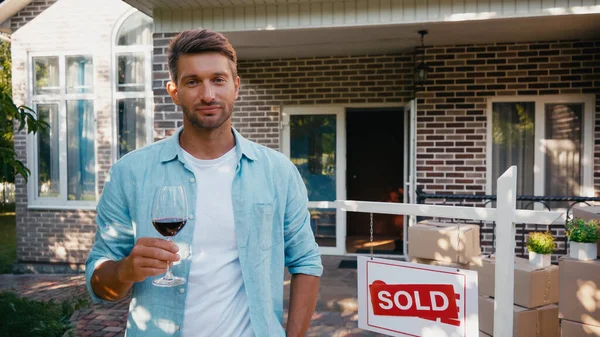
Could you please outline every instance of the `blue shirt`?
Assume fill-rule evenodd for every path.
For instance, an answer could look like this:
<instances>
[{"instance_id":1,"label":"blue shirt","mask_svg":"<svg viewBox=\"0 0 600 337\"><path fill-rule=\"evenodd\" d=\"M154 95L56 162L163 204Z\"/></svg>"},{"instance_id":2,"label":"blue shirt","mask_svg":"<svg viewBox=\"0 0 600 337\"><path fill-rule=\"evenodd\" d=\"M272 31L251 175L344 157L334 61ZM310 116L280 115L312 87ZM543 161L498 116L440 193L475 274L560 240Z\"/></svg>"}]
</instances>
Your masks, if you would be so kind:
<instances>
[{"instance_id":1,"label":"blue shirt","mask_svg":"<svg viewBox=\"0 0 600 337\"><path fill-rule=\"evenodd\" d=\"M288 267L289 273L322 276L321 257L311 228L306 187L297 169L283 154L245 139L233 128L236 143L237 167L232 187L232 197L237 247L249 308L251 323L257 337L286 336L282 325L284 268ZM105 302L94 294L90 282L94 269L105 260L119 260L128 256L138 237L161 237L151 223L152 200L157 188L166 185L184 185L189 211L188 219L195 218L196 190L194 175L186 164L179 142L180 128L173 136L128 154L111 167L97 209L97 231L94 244L86 264L86 280L88 291L94 302ZM127 337L179 336L183 323L187 284L177 287L164 288L155 286L151 283L154 277L149 277L145 281L134 283L127 324ZM181 262L173 264L173 274L188 278L195 221L188 221L186 225L173 240L180 246Z\"/></svg>"}]
</instances>

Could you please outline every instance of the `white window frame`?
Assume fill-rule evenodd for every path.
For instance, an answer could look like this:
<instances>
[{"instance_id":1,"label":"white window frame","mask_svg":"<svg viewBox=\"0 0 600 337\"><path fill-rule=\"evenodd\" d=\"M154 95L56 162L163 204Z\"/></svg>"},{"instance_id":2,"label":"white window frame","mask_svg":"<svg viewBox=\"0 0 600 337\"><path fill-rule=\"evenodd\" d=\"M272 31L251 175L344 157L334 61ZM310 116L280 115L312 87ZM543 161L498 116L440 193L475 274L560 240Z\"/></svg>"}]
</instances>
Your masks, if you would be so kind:
<instances>
[{"instance_id":1,"label":"white window frame","mask_svg":"<svg viewBox=\"0 0 600 337\"><path fill-rule=\"evenodd\" d=\"M332 106L284 106L282 113L282 123L283 129L281 135L281 143L282 151L289 159L291 154L290 116L295 115L331 115L336 116L336 200L323 201L308 201L308 207L318 209L336 209L336 245L329 247L319 247L320 252L325 255L344 255L346 251L346 214L337 207L336 201L346 199L346 111L343 106Z\"/></svg>"},{"instance_id":2,"label":"white window frame","mask_svg":"<svg viewBox=\"0 0 600 337\"><path fill-rule=\"evenodd\" d=\"M115 25L111 37L111 56L112 60L111 79L111 93L112 120L111 124L112 132L112 137L111 155L113 164L119 159L118 154L119 150L118 123L118 111L117 100L130 98L134 99L145 98L146 114L146 145L152 144L154 137L153 132L154 118L152 72L153 67L152 60L153 44L145 45L120 46L117 44L118 34L122 24L139 10L132 8L123 15ZM145 71L144 69L145 80L144 84L145 88L144 91L130 92L119 92L117 84L118 78L118 55L129 54L135 54L138 53L144 53Z\"/></svg>"},{"instance_id":3,"label":"white window frame","mask_svg":"<svg viewBox=\"0 0 600 337\"><path fill-rule=\"evenodd\" d=\"M585 94L581 95L551 95L529 96L507 96L491 97L487 99L487 140L486 163L486 194L492 194L492 153L493 149L492 138L492 109L493 103L506 102L535 102L535 142L534 175L534 194L542 197L545 193L545 128L545 105L558 103L573 104L584 104L583 113L582 146L582 169L583 173L582 182L582 196L594 196L593 174L595 109L595 95L591 94ZM543 205L536 203L534 205L535 209L542 209Z\"/></svg>"},{"instance_id":4,"label":"white window frame","mask_svg":"<svg viewBox=\"0 0 600 337\"><path fill-rule=\"evenodd\" d=\"M89 100L93 102L94 133L97 137L97 96L96 91L98 87L96 80L96 59L93 53L89 51L82 50L78 51L61 51L29 52L27 60L27 105L36 109L37 104L58 103L58 109L59 128L58 132L59 142L59 160L60 194L59 198L41 197L37 196L39 175L38 168L38 134L27 134L27 165L31 172L28 182L28 209L54 209L77 210L95 210L99 199L98 186L98 138L94 138L95 180L95 201L68 200L67 171L67 147L66 143L67 119L66 102L70 100ZM90 56L92 60L92 72L93 76L92 93L66 94L66 60L67 56ZM59 63L59 77L60 93L54 94L34 95L34 78L33 61L34 57L58 57Z\"/></svg>"}]
</instances>

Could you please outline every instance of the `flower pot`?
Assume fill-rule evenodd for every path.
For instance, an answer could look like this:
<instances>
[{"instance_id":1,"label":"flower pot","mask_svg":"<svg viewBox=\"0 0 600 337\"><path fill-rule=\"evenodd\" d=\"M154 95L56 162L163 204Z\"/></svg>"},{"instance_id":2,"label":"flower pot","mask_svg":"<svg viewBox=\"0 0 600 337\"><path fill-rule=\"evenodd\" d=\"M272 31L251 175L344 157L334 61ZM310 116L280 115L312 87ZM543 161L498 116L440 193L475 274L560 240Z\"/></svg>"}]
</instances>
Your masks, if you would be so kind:
<instances>
[{"instance_id":1,"label":"flower pot","mask_svg":"<svg viewBox=\"0 0 600 337\"><path fill-rule=\"evenodd\" d=\"M533 265L540 268L545 268L550 266L551 264L551 254L540 254L530 251L529 252L529 264Z\"/></svg>"},{"instance_id":2,"label":"flower pot","mask_svg":"<svg viewBox=\"0 0 600 337\"><path fill-rule=\"evenodd\" d=\"M590 243L570 242L570 252L569 256L572 258L584 261L593 260L597 259L597 251L598 247L596 243Z\"/></svg>"}]
</instances>

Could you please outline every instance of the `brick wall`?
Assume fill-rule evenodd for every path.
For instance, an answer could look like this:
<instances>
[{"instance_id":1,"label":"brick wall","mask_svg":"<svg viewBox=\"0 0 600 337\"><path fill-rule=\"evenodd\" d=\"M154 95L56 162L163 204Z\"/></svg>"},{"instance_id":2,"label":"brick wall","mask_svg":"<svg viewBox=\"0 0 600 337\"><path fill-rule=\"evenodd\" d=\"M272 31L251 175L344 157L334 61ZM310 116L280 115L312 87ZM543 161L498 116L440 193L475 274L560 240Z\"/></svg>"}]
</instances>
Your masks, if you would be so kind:
<instances>
[{"instance_id":1,"label":"brick wall","mask_svg":"<svg viewBox=\"0 0 600 337\"><path fill-rule=\"evenodd\" d=\"M417 157L418 184L429 193L485 193L486 108L486 97L499 96L576 94L600 94L600 41L559 42L439 47L427 48L425 57L431 67L430 80L418 94ZM273 106L308 104L405 103L411 98L412 55L383 55L377 56L338 57L253 61L243 61L238 64L242 86L234 117L234 126L249 138L274 148L279 148L279 113L274 112ZM174 34L154 34L154 77L155 125L160 139L181 125L181 113L173 104L165 89L168 78L166 59L166 46ZM600 95L598 101L595 135L595 190L600 194Z\"/></svg>"},{"instance_id":2,"label":"brick wall","mask_svg":"<svg viewBox=\"0 0 600 337\"><path fill-rule=\"evenodd\" d=\"M445 193L484 194L486 182L486 97L499 96L576 94L596 94L596 112L594 164L594 182L596 194L600 196L600 41L571 41L435 47L426 49L425 58L431 67L430 80L418 94L417 157L418 185L430 193ZM277 60L243 61L238 64L242 87L234 116L234 126L249 138L278 150L280 135L278 125L280 116L273 107L278 106L307 104L397 103L401 105L410 100L413 55L395 55L312 58ZM154 73L155 127L158 131L158 139L170 134L181 124L181 113L172 103L164 88L168 79L166 60L166 46L174 34L154 34ZM492 252L493 228L491 224L485 224L482 231L482 243L487 254ZM565 236L561 225L551 228L556 235ZM519 234L535 229L530 226L519 230ZM559 249L564 248L564 242L559 242Z\"/></svg>"},{"instance_id":3,"label":"brick wall","mask_svg":"<svg viewBox=\"0 0 600 337\"><path fill-rule=\"evenodd\" d=\"M486 97L499 96L577 94L596 94L594 141L594 178L595 194L600 197L600 41L570 41L566 42L551 42L441 47L428 48L425 53L426 61L432 68L429 82L419 94L417 136L417 158L418 184L429 193L485 194L486 176ZM493 224L485 224L482 229L482 245L485 253L493 253ZM523 234L536 230L546 230L530 225L518 227L516 251L522 253ZM564 228L562 224L549 227L555 236L564 238ZM558 243L559 252L566 252L566 243L561 239Z\"/></svg>"},{"instance_id":4,"label":"brick wall","mask_svg":"<svg viewBox=\"0 0 600 337\"><path fill-rule=\"evenodd\" d=\"M119 0L88 1L70 0L61 0L46 10L35 20L24 26L12 35L13 79L13 90L15 102L19 104L30 104L27 98L28 86L26 79L28 72L25 68L30 52L46 52L50 55L57 51L79 52L93 56L95 75L93 87L95 97L94 104L98 132L96 136L97 178L100 193L111 163L112 147L111 143L112 121L112 98L110 78L110 72L112 60L111 49L111 33L116 22L132 7ZM17 260L23 268L30 264L51 262L64 264L85 262L88 253L93 241L95 211L67 210L40 210L27 208L28 198L27 189L23 179L18 176L16 184L17 242ZM19 158L27 165L26 150L26 136L23 132L15 134L15 150ZM85 20L65 20L65 17L89 18ZM38 6L39 1L34 1L30 6Z\"/></svg>"},{"instance_id":5,"label":"brick wall","mask_svg":"<svg viewBox=\"0 0 600 337\"><path fill-rule=\"evenodd\" d=\"M597 94L595 141L595 191L600 196L600 114L600 41L579 42L547 42L528 44L505 44L430 48L426 50L427 63L432 67L429 82L419 94L417 135L417 160L418 182L428 193L442 193L450 191L463 194L484 194L486 180L486 97L526 95Z\"/></svg>"},{"instance_id":6,"label":"brick wall","mask_svg":"<svg viewBox=\"0 0 600 337\"><path fill-rule=\"evenodd\" d=\"M255 61L241 61L238 66L241 83L240 97L233 115L233 125L245 136L266 146L279 149L280 130L279 126L280 114L274 107L303 104L311 105L318 104L397 103L400 107L411 94L412 78L412 55L381 55L376 56L321 57L317 58ZM172 132L181 122L181 114L172 103L171 99L164 88L169 78L166 61L166 47L173 35L154 34L154 76L155 126L161 137Z\"/></svg>"},{"instance_id":7,"label":"brick wall","mask_svg":"<svg viewBox=\"0 0 600 337\"><path fill-rule=\"evenodd\" d=\"M58 0L37 0L32 2L16 14L10 19L11 26L11 30L14 32L28 23L56 2Z\"/></svg>"}]
</instances>

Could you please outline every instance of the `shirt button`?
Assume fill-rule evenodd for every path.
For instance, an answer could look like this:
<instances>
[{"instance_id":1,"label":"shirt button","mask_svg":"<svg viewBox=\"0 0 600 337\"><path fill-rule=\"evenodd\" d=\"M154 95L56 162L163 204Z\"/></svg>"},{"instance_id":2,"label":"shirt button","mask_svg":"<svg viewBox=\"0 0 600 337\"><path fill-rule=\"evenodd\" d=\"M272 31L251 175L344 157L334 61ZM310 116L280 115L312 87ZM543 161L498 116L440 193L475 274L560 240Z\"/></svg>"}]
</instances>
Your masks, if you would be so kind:
<instances>
[{"instance_id":1,"label":"shirt button","mask_svg":"<svg viewBox=\"0 0 600 337\"><path fill-rule=\"evenodd\" d=\"M188 218L190 219L194 219L194 214L189 214Z\"/></svg>"},{"instance_id":2,"label":"shirt button","mask_svg":"<svg viewBox=\"0 0 600 337\"><path fill-rule=\"evenodd\" d=\"M179 291L180 294L184 294L185 290L184 288L180 288Z\"/></svg>"},{"instance_id":3,"label":"shirt button","mask_svg":"<svg viewBox=\"0 0 600 337\"><path fill-rule=\"evenodd\" d=\"M190 183L194 183L195 181L195 177L194 179L193 177L189 179Z\"/></svg>"},{"instance_id":4,"label":"shirt button","mask_svg":"<svg viewBox=\"0 0 600 337\"><path fill-rule=\"evenodd\" d=\"M180 328L177 324L176 329L177 332L178 330L179 332Z\"/></svg>"}]
</instances>

